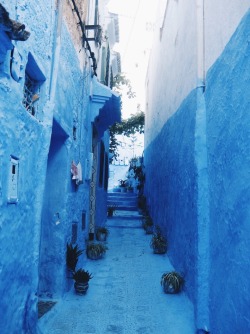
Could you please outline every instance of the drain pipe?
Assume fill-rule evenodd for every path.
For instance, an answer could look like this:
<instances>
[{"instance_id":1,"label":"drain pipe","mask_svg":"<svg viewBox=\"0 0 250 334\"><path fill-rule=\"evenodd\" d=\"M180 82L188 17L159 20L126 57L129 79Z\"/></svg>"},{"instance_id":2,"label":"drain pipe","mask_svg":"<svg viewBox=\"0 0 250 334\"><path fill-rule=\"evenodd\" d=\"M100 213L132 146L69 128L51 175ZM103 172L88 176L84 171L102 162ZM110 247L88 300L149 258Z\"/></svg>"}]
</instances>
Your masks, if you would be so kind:
<instances>
[{"instance_id":1,"label":"drain pipe","mask_svg":"<svg viewBox=\"0 0 250 334\"><path fill-rule=\"evenodd\" d=\"M196 0L197 20L197 105L196 115L195 138L195 158L197 170L197 187L198 191L197 196L197 232L198 238L197 243L197 301L195 309L196 321L196 325L198 332L209 333L209 270L210 266L209 233L209 190L208 175L207 152L207 141L206 118L206 108L204 92L205 92L205 53L204 0Z\"/></svg>"}]
</instances>

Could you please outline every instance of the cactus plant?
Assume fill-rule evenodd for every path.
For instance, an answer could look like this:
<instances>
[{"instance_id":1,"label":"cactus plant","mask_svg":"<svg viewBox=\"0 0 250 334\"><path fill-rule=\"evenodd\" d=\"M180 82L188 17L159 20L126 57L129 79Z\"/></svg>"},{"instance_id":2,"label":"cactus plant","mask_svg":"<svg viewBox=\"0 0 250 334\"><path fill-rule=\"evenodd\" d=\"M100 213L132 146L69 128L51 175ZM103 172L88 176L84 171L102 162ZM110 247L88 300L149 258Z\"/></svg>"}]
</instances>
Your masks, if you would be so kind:
<instances>
[{"instance_id":1,"label":"cactus plant","mask_svg":"<svg viewBox=\"0 0 250 334\"><path fill-rule=\"evenodd\" d=\"M155 254L162 254L166 253L167 249L167 241L165 237L162 234L159 226L156 226L156 230L151 240L150 245L153 250Z\"/></svg>"},{"instance_id":2,"label":"cactus plant","mask_svg":"<svg viewBox=\"0 0 250 334\"><path fill-rule=\"evenodd\" d=\"M67 242L66 262L67 267L69 270L74 272L78 261L79 256L83 253L83 250L80 250L78 247L78 245L74 246L72 244L68 244Z\"/></svg>"},{"instance_id":3,"label":"cactus plant","mask_svg":"<svg viewBox=\"0 0 250 334\"><path fill-rule=\"evenodd\" d=\"M161 284L165 293L174 294L180 292L181 289L184 283L184 280L180 274L174 271L172 272L168 272L163 274L161 278Z\"/></svg>"}]
</instances>

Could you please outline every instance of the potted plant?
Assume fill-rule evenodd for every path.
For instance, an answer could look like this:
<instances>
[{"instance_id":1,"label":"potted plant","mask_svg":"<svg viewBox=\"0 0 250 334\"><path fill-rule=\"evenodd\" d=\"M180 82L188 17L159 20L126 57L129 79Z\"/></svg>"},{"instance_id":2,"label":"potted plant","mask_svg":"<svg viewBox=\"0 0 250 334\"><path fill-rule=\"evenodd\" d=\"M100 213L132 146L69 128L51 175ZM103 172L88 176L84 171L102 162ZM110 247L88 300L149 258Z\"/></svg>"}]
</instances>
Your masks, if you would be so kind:
<instances>
[{"instance_id":1,"label":"potted plant","mask_svg":"<svg viewBox=\"0 0 250 334\"><path fill-rule=\"evenodd\" d=\"M127 192L133 193L133 188L130 184L127 188Z\"/></svg>"},{"instance_id":2,"label":"potted plant","mask_svg":"<svg viewBox=\"0 0 250 334\"><path fill-rule=\"evenodd\" d=\"M148 210L147 206L146 197L143 195L139 195L138 198L138 211L143 214L147 214L146 213Z\"/></svg>"},{"instance_id":3,"label":"potted plant","mask_svg":"<svg viewBox=\"0 0 250 334\"><path fill-rule=\"evenodd\" d=\"M89 280L93 278L92 274L91 274L83 269L78 269L77 271L73 272L72 279L74 279L75 280L74 287L77 294L81 295L86 294L87 290L88 290L89 284L88 285Z\"/></svg>"},{"instance_id":4,"label":"potted plant","mask_svg":"<svg viewBox=\"0 0 250 334\"><path fill-rule=\"evenodd\" d=\"M168 272L163 274L161 280L161 284L165 293L171 294L175 294L181 291L182 288L184 283L184 280L180 274L174 271L172 272Z\"/></svg>"},{"instance_id":5,"label":"potted plant","mask_svg":"<svg viewBox=\"0 0 250 334\"><path fill-rule=\"evenodd\" d=\"M66 264L69 271L74 272L78 261L79 256L83 253L83 250L80 250L78 247L78 245L73 246L70 242L70 244L67 243L66 260Z\"/></svg>"},{"instance_id":6,"label":"potted plant","mask_svg":"<svg viewBox=\"0 0 250 334\"><path fill-rule=\"evenodd\" d=\"M126 192L127 188L126 189L127 184L127 180L124 180L120 179L119 182L120 183L119 186L121 190L121 192Z\"/></svg>"},{"instance_id":7,"label":"potted plant","mask_svg":"<svg viewBox=\"0 0 250 334\"><path fill-rule=\"evenodd\" d=\"M154 227L153 221L150 215L146 215L148 216L144 216L143 219L143 224L142 224L144 229L147 235L148 234L153 234L153 225Z\"/></svg>"},{"instance_id":8,"label":"potted plant","mask_svg":"<svg viewBox=\"0 0 250 334\"><path fill-rule=\"evenodd\" d=\"M107 215L108 217L112 217L116 209L116 205L114 204L110 205L107 207Z\"/></svg>"},{"instance_id":9,"label":"potted plant","mask_svg":"<svg viewBox=\"0 0 250 334\"><path fill-rule=\"evenodd\" d=\"M102 226L103 227L99 226L101 227L97 227L96 232L96 239L99 241L106 241L107 237L109 233L109 231L106 227Z\"/></svg>"},{"instance_id":10,"label":"potted plant","mask_svg":"<svg viewBox=\"0 0 250 334\"><path fill-rule=\"evenodd\" d=\"M167 249L167 241L165 237L162 234L159 226L156 226L156 230L151 240L150 245L153 250L155 254L162 254L166 253Z\"/></svg>"},{"instance_id":11,"label":"potted plant","mask_svg":"<svg viewBox=\"0 0 250 334\"><path fill-rule=\"evenodd\" d=\"M96 260L101 258L105 255L107 248L108 250L107 246L104 245L100 243L96 243L92 242L87 245L86 253L88 258L91 259Z\"/></svg>"}]
</instances>

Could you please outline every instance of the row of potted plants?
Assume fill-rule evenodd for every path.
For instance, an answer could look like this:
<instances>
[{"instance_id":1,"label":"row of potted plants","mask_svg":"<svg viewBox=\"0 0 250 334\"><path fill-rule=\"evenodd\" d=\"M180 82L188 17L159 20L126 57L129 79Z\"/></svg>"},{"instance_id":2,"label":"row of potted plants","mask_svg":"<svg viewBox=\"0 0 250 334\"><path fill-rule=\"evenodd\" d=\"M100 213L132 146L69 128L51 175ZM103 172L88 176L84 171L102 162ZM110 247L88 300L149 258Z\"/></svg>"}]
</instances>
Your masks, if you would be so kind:
<instances>
[{"instance_id":1,"label":"row of potted plants","mask_svg":"<svg viewBox=\"0 0 250 334\"><path fill-rule=\"evenodd\" d=\"M129 183L127 179L124 180L120 179L119 182L119 186L116 186L114 189L115 192L134 192L134 187L130 184Z\"/></svg>"},{"instance_id":2,"label":"row of potted plants","mask_svg":"<svg viewBox=\"0 0 250 334\"><path fill-rule=\"evenodd\" d=\"M74 280L74 287L77 294L82 295L86 294L89 286L89 280L93 278L92 274L82 268L76 269L79 258L83 253L83 250L79 249L78 245L73 246L73 245L67 243L66 262L67 268L70 274L70 278ZM108 247L104 244L100 242L88 242L86 249L86 254L88 258L94 260L101 259L105 254ZM107 228L103 226L96 229L96 237L97 241L106 241L109 232Z\"/></svg>"},{"instance_id":3,"label":"row of potted plants","mask_svg":"<svg viewBox=\"0 0 250 334\"><path fill-rule=\"evenodd\" d=\"M70 274L70 278L74 280L74 287L76 292L81 295L86 293L88 289L89 285L88 284L89 280L93 277L89 272L84 270L85 269L80 269L76 270L77 263L80 256L83 252L84 251L80 249L79 250L78 245L73 246L73 245L67 243L66 260L66 262L67 268Z\"/></svg>"},{"instance_id":4,"label":"row of potted plants","mask_svg":"<svg viewBox=\"0 0 250 334\"><path fill-rule=\"evenodd\" d=\"M159 226L155 226L152 218L149 213L146 203L146 198L141 198L141 204L140 208L143 215L142 222L142 226L147 234L153 234L150 242L150 246L153 250L154 254L164 254L167 252L168 244L166 237L163 235L161 230ZM166 272L162 275L161 280L161 284L165 293L174 294L180 292L183 286L184 280L182 276L176 271Z\"/></svg>"}]
</instances>

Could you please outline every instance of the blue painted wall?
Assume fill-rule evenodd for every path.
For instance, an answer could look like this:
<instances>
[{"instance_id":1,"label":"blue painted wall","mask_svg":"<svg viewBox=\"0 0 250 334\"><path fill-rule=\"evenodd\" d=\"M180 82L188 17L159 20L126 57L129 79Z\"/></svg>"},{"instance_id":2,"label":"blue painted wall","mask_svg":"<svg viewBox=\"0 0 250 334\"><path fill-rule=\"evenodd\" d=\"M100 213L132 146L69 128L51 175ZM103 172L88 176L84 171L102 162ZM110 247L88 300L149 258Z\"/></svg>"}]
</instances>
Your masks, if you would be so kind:
<instances>
[{"instance_id":1,"label":"blue painted wall","mask_svg":"<svg viewBox=\"0 0 250 334\"><path fill-rule=\"evenodd\" d=\"M176 270L182 272L185 278L185 291L194 303L198 328L208 329L212 333L250 333L249 299L250 291L249 279L250 263L249 255L250 215L249 205L250 195L250 177L249 173L250 159L250 118L249 114L250 104L249 91L250 55L249 31L250 15L249 11L243 19L221 55L214 64L207 74L205 92L198 88L189 94L172 117L164 124L161 131L145 149L146 183L146 193L151 213L155 223L161 226L169 241L169 256Z\"/></svg>"},{"instance_id":2,"label":"blue painted wall","mask_svg":"<svg viewBox=\"0 0 250 334\"><path fill-rule=\"evenodd\" d=\"M50 49L47 54L38 56L36 46L32 49L28 41L11 43L10 39L6 45L0 44L1 61L0 72L0 194L0 273L1 279L0 290L0 333L30 333L35 330L37 319L37 298L40 227L45 177L45 169L50 137L50 126L47 122L46 126L30 115L22 105L24 78L24 72L28 59L28 52L36 54L36 59L44 59L42 69L46 75L46 80L44 86L44 95L47 95L47 83L50 64L49 59ZM8 204L9 187L8 182L11 168L10 159L11 154L19 158L18 191L18 204ZM20 72L22 78L17 82L10 76L10 54L4 46L13 47L13 43L22 55L23 68ZM46 15L46 9L38 6L40 11L37 18L36 28L40 29L43 24L47 23L48 28L51 28L50 21ZM10 17L16 19L16 12L15 5L6 1L1 1L10 13ZM44 40L50 45L49 31L44 31ZM18 19L27 26L25 19L22 15ZM0 35L7 37L1 29ZM26 14L31 17L35 12ZM45 105L46 101L39 100ZM40 41L40 48L44 43ZM38 19L43 15L43 20Z\"/></svg>"},{"instance_id":3,"label":"blue painted wall","mask_svg":"<svg viewBox=\"0 0 250 334\"><path fill-rule=\"evenodd\" d=\"M186 280L187 292L192 300L195 301L196 276L196 259L197 255L196 251L197 235L197 217L196 208L197 204L196 185L196 172L194 151L195 138L194 140L195 123L196 101L196 95L194 91L182 104L178 110L169 120L164 126L161 132L145 151L146 181L146 194L151 214L155 223L161 227L166 235L169 243L169 249L168 253L176 269L184 275Z\"/></svg>"},{"instance_id":4,"label":"blue painted wall","mask_svg":"<svg viewBox=\"0 0 250 334\"><path fill-rule=\"evenodd\" d=\"M71 175L71 163L73 160L76 164L80 161L84 172L84 167L87 154L90 149L91 131L85 130L89 127L86 114L89 109L83 109L89 98L87 94L84 94L83 83L83 74L80 68L77 56L75 49L65 25L63 25L60 55L58 69L58 79L56 84L55 99L55 104L47 167L46 170L46 180L42 216L39 277L39 295L44 297L48 296L53 297L62 295L67 287L67 283L65 280L65 257L66 243L72 241L72 224L77 224L77 241L82 248L84 248L85 239L88 235L87 226L82 230L82 211L88 212L88 195L89 191L88 184L83 179L83 183L77 186ZM73 137L73 126L76 126L75 140ZM88 79L91 76L85 74Z\"/></svg>"},{"instance_id":5,"label":"blue painted wall","mask_svg":"<svg viewBox=\"0 0 250 334\"><path fill-rule=\"evenodd\" d=\"M47 157L45 153L47 149L50 135L49 131L31 117L21 105L22 89L19 85L8 80L1 82L0 95L1 114L0 141L0 163L1 167L0 176L0 241L1 257L0 261L1 275L0 293L1 299L0 312L1 316L0 333L22 333L23 328L33 328L37 316L36 305L37 299L36 295L38 280L38 269L37 265L38 259L40 232L40 219L42 204L43 185L45 178L44 166L46 165ZM8 192L8 182L10 170L10 158L12 154L19 158L18 197L18 204L7 204Z\"/></svg>"},{"instance_id":6,"label":"blue painted wall","mask_svg":"<svg viewBox=\"0 0 250 334\"><path fill-rule=\"evenodd\" d=\"M249 38L250 12L243 19L221 56L210 70L207 79L207 87L205 96L207 108L208 158L209 166L210 206L210 248L211 252L210 291L211 333L250 333L250 317L249 313L250 305L250 286L249 282L250 268L250 245L249 241L250 231L250 173L250 112L249 82L250 64L250 47Z\"/></svg>"},{"instance_id":7,"label":"blue painted wall","mask_svg":"<svg viewBox=\"0 0 250 334\"><path fill-rule=\"evenodd\" d=\"M89 194L89 180L85 180L87 159L91 150L92 128L90 113L90 96L91 68L88 57L82 50L82 63L86 65L84 69L79 60L79 50L75 48L65 23L61 28L60 53L55 53L55 44L57 8L49 8L45 1L33 1L27 6L19 6L3 1L12 18L17 19L28 26L31 33L30 39L25 42L11 42L0 28L0 40L5 42L0 44L0 216L0 274L1 278L0 291L0 334L21 334L36 333L38 297L51 298L59 297L72 287L73 282L67 279L65 259L66 243L72 241L72 225L76 226L77 236L76 241L83 250L88 236ZM24 81L24 70L32 54L31 72L39 66L39 75L43 81L40 92L39 106L41 112L38 119L29 113L22 104ZM18 192L18 204L8 204L8 181L10 170L10 158L12 154L19 159ZM12 47L15 43L22 56L23 69L18 83L10 76L10 54L7 49ZM77 186L72 180L71 165L73 159L76 163L81 162L83 174L83 183ZM106 216L106 200L104 188L100 192L97 216L102 222ZM107 151L108 138L106 133L103 140ZM79 264L85 266L83 255ZM104 93L100 87L100 96ZM86 223L82 224L83 215ZM58 71L54 70L58 64ZM33 57L36 63L34 67Z\"/></svg>"}]
</instances>

